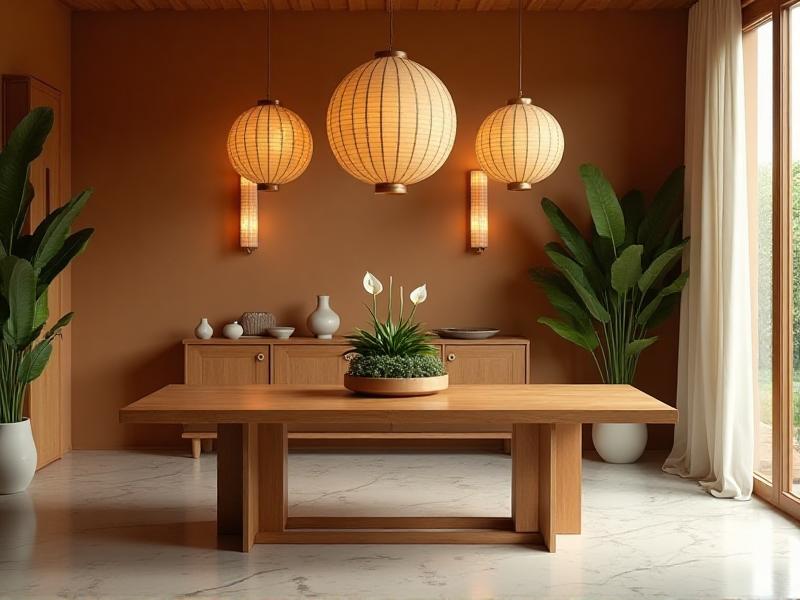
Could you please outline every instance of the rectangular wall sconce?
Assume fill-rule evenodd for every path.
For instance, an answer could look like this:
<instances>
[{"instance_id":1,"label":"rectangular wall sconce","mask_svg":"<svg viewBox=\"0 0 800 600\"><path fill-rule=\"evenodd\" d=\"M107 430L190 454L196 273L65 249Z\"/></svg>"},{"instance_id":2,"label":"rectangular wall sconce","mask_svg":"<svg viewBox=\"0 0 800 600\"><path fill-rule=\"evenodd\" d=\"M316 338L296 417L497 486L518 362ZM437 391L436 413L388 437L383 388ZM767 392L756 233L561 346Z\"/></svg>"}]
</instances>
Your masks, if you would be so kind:
<instances>
[{"instance_id":1,"label":"rectangular wall sconce","mask_svg":"<svg viewBox=\"0 0 800 600\"><path fill-rule=\"evenodd\" d=\"M240 245L249 255L258 247L258 197L257 184L243 177L240 177Z\"/></svg>"},{"instance_id":2,"label":"rectangular wall sconce","mask_svg":"<svg viewBox=\"0 0 800 600\"><path fill-rule=\"evenodd\" d=\"M478 253L482 253L488 247L488 184L487 175L484 171L478 170L472 170L470 173L470 245L472 250Z\"/></svg>"}]
</instances>

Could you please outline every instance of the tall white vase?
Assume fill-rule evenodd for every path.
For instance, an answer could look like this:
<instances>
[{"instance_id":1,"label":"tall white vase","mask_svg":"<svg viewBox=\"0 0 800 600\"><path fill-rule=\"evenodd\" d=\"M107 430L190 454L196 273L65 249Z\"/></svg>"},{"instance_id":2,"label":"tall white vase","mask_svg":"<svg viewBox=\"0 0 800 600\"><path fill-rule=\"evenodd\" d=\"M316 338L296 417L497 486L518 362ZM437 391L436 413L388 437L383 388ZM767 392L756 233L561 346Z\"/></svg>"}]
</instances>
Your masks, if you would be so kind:
<instances>
[{"instance_id":1,"label":"tall white vase","mask_svg":"<svg viewBox=\"0 0 800 600\"><path fill-rule=\"evenodd\" d=\"M332 339L333 335L338 329L340 325L340 317L331 309L329 296L320 294L317 298L317 308L308 316L307 325L310 331L319 339Z\"/></svg>"},{"instance_id":2,"label":"tall white vase","mask_svg":"<svg viewBox=\"0 0 800 600\"><path fill-rule=\"evenodd\" d=\"M23 421L12 423L0 423L0 494L11 494L23 491L28 487L35 473L37 461L37 453L33 438L29 419L25 418Z\"/></svg>"},{"instance_id":3,"label":"tall white vase","mask_svg":"<svg viewBox=\"0 0 800 600\"><path fill-rule=\"evenodd\" d=\"M603 460L610 463L629 464L637 461L644 452L648 437L646 424L636 423L597 423L592 425L592 439L596 450Z\"/></svg>"},{"instance_id":4,"label":"tall white vase","mask_svg":"<svg viewBox=\"0 0 800 600\"><path fill-rule=\"evenodd\" d=\"M213 335L213 329L210 325L207 318L202 318L201 322L198 325L195 330L195 336L199 339L210 339Z\"/></svg>"}]
</instances>

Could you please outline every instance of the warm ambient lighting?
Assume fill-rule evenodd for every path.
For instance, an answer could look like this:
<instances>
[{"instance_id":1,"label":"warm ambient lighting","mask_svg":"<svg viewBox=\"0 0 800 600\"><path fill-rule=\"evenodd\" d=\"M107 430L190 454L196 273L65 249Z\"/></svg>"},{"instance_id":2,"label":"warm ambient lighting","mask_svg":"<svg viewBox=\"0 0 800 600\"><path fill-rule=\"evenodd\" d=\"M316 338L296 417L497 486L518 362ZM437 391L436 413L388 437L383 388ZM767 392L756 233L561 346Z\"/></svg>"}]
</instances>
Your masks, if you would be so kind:
<instances>
[{"instance_id":1,"label":"warm ambient lighting","mask_svg":"<svg viewBox=\"0 0 800 600\"><path fill-rule=\"evenodd\" d=\"M477 134L475 147L478 162L491 178L506 183L508 189L513 191L530 190L533 184L543 180L553 173L561 161L564 149L564 136L558 121L547 111L532 104L532 100L522 94L522 1L518 1L519 97L509 100L507 105L492 112L483 122Z\"/></svg>"},{"instance_id":2,"label":"warm ambient lighting","mask_svg":"<svg viewBox=\"0 0 800 600\"><path fill-rule=\"evenodd\" d=\"M313 149L313 142L308 126L297 114L281 105L278 99L271 99L271 1L267 11L267 36L268 40L267 73L267 99L259 100L257 105L240 114L230 130L227 141L228 156L232 165L238 174L258 184L258 189L278 192L279 186L298 178L309 165Z\"/></svg>"},{"instance_id":3,"label":"warm ambient lighting","mask_svg":"<svg viewBox=\"0 0 800 600\"><path fill-rule=\"evenodd\" d=\"M258 248L258 203L257 184L256 184L244 177L240 177L240 245L249 255L253 251Z\"/></svg>"},{"instance_id":4,"label":"warm ambient lighting","mask_svg":"<svg viewBox=\"0 0 800 600\"><path fill-rule=\"evenodd\" d=\"M479 253L483 252L488 247L488 180L485 171L474 170L470 172L470 244L472 249Z\"/></svg>"},{"instance_id":5,"label":"warm ambient lighting","mask_svg":"<svg viewBox=\"0 0 800 600\"><path fill-rule=\"evenodd\" d=\"M452 149L456 128L456 113L450 93L440 79L425 67L407 58L406 53L392 49L392 12L390 3L389 8L390 25L389 50L377 52L374 59L356 68L342 80L333 93L327 111L327 134L334 155L341 167L358 180L375 185L375 193L406 193L406 187L430 176L441 167Z\"/></svg>"}]
</instances>

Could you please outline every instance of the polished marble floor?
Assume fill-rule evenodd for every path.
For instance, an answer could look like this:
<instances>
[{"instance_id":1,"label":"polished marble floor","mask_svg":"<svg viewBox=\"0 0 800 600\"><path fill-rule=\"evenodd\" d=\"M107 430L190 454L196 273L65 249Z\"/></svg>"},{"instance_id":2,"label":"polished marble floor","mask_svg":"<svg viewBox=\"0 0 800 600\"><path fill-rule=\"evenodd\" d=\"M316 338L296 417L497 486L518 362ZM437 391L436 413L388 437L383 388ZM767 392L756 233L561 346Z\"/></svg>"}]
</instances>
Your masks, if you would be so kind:
<instances>
[{"instance_id":1,"label":"polished marble floor","mask_svg":"<svg viewBox=\"0 0 800 600\"><path fill-rule=\"evenodd\" d=\"M274 598L297 597L378 598L765 598L800 597L800 527L757 500L746 502L713 499L692 483L661 473L655 457L636 465L622 466L584 460L584 535L560 537L557 555L518 546L256 546L250 555L215 549L215 464L213 454L196 461L177 455L123 452L75 452L38 474L28 493L0 498L0 598ZM290 512L294 515L509 515L510 459L501 454L306 454L290 455Z\"/></svg>"}]
</instances>

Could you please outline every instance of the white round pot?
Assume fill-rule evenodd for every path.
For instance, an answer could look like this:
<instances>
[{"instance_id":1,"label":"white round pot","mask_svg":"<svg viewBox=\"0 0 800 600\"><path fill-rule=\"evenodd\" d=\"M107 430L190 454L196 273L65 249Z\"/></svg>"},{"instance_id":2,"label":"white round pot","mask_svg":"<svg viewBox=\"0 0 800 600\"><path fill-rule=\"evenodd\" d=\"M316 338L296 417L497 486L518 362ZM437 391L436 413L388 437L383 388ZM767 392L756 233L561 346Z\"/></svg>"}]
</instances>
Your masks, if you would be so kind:
<instances>
[{"instance_id":1,"label":"white round pot","mask_svg":"<svg viewBox=\"0 0 800 600\"><path fill-rule=\"evenodd\" d=\"M11 494L23 491L28 487L35 473L37 461L37 453L33 438L29 419L25 418L22 422L10 423L0 423L0 494Z\"/></svg>"},{"instance_id":2,"label":"white round pot","mask_svg":"<svg viewBox=\"0 0 800 600\"><path fill-rule=\"evenodd\" d=\"M643 454L647 441L647 424L613 423L597 423L592 425L592 438L594 446L598 453L605 462L612 463L626 464L636 462Z\"/></svg>"}]
</instances>

